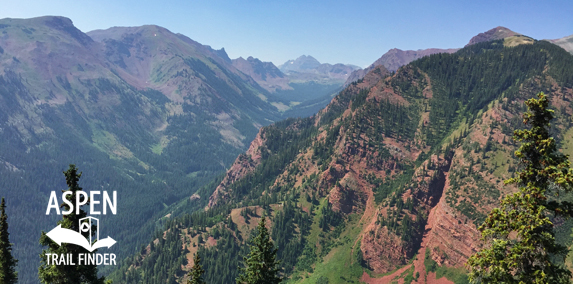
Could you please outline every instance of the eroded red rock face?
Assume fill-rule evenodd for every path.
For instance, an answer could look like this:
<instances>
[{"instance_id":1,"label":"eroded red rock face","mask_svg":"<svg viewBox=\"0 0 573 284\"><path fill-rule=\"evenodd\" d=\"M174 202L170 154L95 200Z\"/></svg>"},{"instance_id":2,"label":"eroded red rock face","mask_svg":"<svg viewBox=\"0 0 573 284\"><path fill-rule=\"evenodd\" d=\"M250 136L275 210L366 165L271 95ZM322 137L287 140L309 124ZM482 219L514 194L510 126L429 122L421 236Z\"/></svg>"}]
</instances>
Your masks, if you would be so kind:
<instances>
[{"instance_id":1,"label":"eroded red rock face","mask_svg":"<svg viewBox=\"0 0 573 284\"><path fill-rule=\"evenodd\" d=\"M255 138L251 143L249 148L245 154L239 155L233 164L228 170L224 179L209 198L208 207L212 207L222 200L227 200L228 187L234 182L240 179L252 171L260 164L261 158L261 151L260 147L265 143L261 129Z\"/></svg>"}]
</instances>

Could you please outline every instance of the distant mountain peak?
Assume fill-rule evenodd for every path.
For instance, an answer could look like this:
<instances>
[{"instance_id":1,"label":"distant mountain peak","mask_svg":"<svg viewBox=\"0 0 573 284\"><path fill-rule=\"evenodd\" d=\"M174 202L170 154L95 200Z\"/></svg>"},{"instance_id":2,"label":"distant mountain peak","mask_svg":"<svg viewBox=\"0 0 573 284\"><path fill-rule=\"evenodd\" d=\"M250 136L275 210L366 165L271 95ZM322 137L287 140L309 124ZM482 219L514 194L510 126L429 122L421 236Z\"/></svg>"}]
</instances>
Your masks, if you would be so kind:
<instances>
[{"instance_id":1,"label":"distant mountain peak","mask_svg":"<svg viewBox=\"0 0 573 284\"><path fill-rule=\"evenodd\" d=\"M338 84L344 83L350 74L354 71L361 68L360 67L353 65L337 63L338 64L321 63L316 59L309 55L303 55L294 60L288 60L283 64L278 66L279 70L289 77L292 81L303 82L314 81L329 84L333 83Z\"/></svg>"},{"instance_id":2,"label":"distant mountain peak","mask_svg":"<svg viewBox=\"0 0 573 284\"><path fill-rule=\"evenodd\" d=\"M466 46L472 45L477 43L490 41L502 39L518 35L522 35L502 26L499 26L479 34L473 37L472 38Z\"/></svg>"},{"instance_id":3,"label":"distant mountain peak","mask_svg":"<svg viewBox=\"0 0 573 284\"><path fill-rule=\"evenodd\" d=\"M232 61L226 52L223 46L220 50L214 50L214 53L223 59L227 62L231 64L232 64Z\"/></svg>"}]
</instances>

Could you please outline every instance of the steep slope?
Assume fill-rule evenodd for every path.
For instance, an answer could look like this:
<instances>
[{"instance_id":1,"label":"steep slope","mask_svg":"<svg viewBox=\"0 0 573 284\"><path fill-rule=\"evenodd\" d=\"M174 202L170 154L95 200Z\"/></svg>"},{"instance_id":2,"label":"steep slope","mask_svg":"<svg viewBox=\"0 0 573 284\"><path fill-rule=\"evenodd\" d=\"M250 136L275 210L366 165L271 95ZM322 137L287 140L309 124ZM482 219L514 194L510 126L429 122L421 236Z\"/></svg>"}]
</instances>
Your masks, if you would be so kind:
<instances>
[{"instance_id":1,"label":"steep slope","mask_svg":"<svg viewBox=\"0 0 573 284\"><path fill-rule=\"evenodd\" d=\"M80 183L85 190L118 190L118 216L102 216L102 234L108 234L119 242L109 250L121 258L148 238L166 207L192 195L203 184L225 170L237 155L245 150L262 125L268 124L280 117L275 107L265 101L265 91L251 78L236 69L224 54L157 26L112 29L92 33L98 42L74 27L70 19L59 17L43 17L31 19L0 19L0 134L0 192L9 202L12 229L20 279L25 283L37 283L38 254L40 250L38 240L41 230L52 230L56 216L45 216L45 210L50 191L58 192L66 185L62 172L71 163L75 163L84 174Z\"/></svg>"},{"instance_id":2,"label":"steep slope","mask_svg":"<svg viewBox=\"0 0 573 284\"><path fill-rule=\"evenodd\" d=\"M573 55L573 35L569 35L571 36L564 37L560 39L551 40L549 41L561 47L570 53L572 53Z\"/></svg>"},{"instance_id":3,"label":"steep slope","mask_svg":"<svg viewBox=\"0 0 573 284\"><path fill-rule=\"evenodd\" d=\"M438 49L434 48L417 50L418 51L410 50L406 50L406 51L395 48L390 50L368 67L364 69L358 70L353 71L346 81L344 85L346 86L355 81L362 79L369 72L378 66L383 66L390 71L396 71L400 67L420 58L433 54L440 53L453 53L460 49Z\"/></svg>"},{"instance_id":4,"label":"steep slope","mask_svg":"<svg viewBox=\"0 0 573 284\"><path fill-rule=\"evenodd\" d=\"M187 261L197 251L204 257L207 281L219 283L232 281L250 231L263 212L269 217L272 232L288 283L343 283L363 281L369 283L411 282L424 283L464 283L464 262L480 245L477 227L502 195L515 189L503 186L502 180L512 175L518 166L512 155L516 146L510 139L513 130L522 126L520 116L524 112L523 101L541 91L550 93L557 118L553 135L565 145L571 145L571 124L568 118L573 112L573 57L557 46L542 41L505 48L503 39L471 45L453 54L441 53L422 58L403 67L392 76L381 66L370 71L363 80L349 85L323 110L311 118L287 120L262 128L246 154L239 155L221 183L202 188L202 192L212 192L210 199L197 201L209 209L169 222L166 233L160 232L154 236L154 245L134 256L113 276L122 283L136 283L141 275L154 275L152 271L171 271L165 279L157 278L148 283L170 280L181 282L185 280L184 272L192 264ZM571 224L562 223L564 229L559 238L566 246L571 243ZM172 264L152 268L153 261L160 257ZM170 247L184 248L176 253Z\"/></svg>"}]
</instances>

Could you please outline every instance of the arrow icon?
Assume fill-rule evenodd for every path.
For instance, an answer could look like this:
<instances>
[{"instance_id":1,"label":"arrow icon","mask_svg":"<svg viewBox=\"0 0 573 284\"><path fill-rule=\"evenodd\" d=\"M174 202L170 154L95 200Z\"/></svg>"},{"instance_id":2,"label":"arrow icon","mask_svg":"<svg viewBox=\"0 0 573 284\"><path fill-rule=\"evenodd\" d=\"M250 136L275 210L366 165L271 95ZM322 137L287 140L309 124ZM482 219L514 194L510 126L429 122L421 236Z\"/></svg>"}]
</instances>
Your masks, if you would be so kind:
<instances>
[{"instance_id":1,"label":"arrow icon","mask_svg":"<svg viewBox=\"0 0 573 284\"><path fill-rule=\"evenodd\" d=\"M62 229L61 224L46 234L46 235L56 243L61 246L61 243L66 243L78 245L82 247L91 252L92 252L98 248L105 247L110 247L112 246L117 242L108 236L107 238L97 241L93 246L89 244L88 240L84 236L78 232L69 229L63 228Z\"/></svg>"},{"instance_id":2,"label":"arrow icon","mask_svg":"<svg viewBox=\"0 0 573 284\"><path fill-rule=\"evenodd\" d=\"M92 249L94 250L98 248L106 247L109 248L115 244L116 242L115 240L108 236L109 237L100 240L93 244Z\"/></svg>"}]
</instances>

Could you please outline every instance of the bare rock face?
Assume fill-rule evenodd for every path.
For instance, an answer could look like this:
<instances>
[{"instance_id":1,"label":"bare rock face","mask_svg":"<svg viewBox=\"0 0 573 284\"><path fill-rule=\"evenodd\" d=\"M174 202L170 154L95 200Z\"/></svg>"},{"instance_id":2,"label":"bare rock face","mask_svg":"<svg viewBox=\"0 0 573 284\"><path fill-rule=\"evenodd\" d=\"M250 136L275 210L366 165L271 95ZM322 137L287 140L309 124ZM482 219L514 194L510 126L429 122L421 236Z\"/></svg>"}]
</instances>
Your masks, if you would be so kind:
<instances>
[{"instance_id":1,"label":"bare rock face","mask_svg":"<svg viewBox=\"0 0 573 284\"><path fill-rule=\"evenodd\" d=\"M363 259L368 263L368 266L377 272L385 272L394 270L395 268L405 264L407 252L401 244L403 244L399 236L388 231L388 227L381 227L375 224L371 224L367 229L367 233L363 236L360 249L363 255Z\"/></svg>"},{"instance_id":2,"label":"bare rock face","mask_svg":"<svg viewBox=\"0 0 573 284\"><path fill-rule=\"evenodd\" d=\"M446 194L443 193L436 206L430 212L426 228L428 232L423 241L423 246L430 249L432 259L440 265L455 266L463 265L471 255L477 251L477 245L481 236L475 225L468 218L449 206L446 201ZM446 183L444 187L444 193L449 190L456 190L449 187L449 173L445 175Z\"/></svg>"},{"instance_id":3,"label":"bare rock face","mask_svg":"<svg viewBox=\"0 0 573 284\"><path fill-rule=\"evenodd\" d=\"M245 154L239 155L228 171L224 179L209 198L208 208L216 206L218 202L227 198L228 198L228 187L235 182L254 170L260 163L262 157L260 148L264 143L263 133L262 135L262 128L251 143L249 148Z\"/></svg>"}]
</instances>

